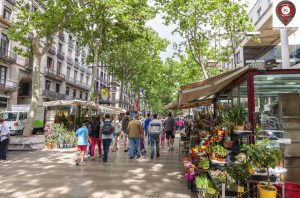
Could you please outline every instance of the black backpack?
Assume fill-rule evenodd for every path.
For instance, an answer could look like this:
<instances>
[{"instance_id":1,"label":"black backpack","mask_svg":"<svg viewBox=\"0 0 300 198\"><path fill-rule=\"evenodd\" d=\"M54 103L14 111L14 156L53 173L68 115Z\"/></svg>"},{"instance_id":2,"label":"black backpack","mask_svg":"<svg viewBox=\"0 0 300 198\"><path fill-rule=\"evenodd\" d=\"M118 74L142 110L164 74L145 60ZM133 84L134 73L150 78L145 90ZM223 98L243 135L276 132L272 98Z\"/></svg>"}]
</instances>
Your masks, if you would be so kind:
<instances>
[{"instance_id":1,"label":"black backpack","mask_svg":"<svg viewBox=\"0 0 300 198\"><path fill-rule=\"evenodd\" d=\"M113 129L111 121L104 121L104 124L102 129L102 133L105 135L109 135L113 133Z\"/></svg>"}]
</instances>

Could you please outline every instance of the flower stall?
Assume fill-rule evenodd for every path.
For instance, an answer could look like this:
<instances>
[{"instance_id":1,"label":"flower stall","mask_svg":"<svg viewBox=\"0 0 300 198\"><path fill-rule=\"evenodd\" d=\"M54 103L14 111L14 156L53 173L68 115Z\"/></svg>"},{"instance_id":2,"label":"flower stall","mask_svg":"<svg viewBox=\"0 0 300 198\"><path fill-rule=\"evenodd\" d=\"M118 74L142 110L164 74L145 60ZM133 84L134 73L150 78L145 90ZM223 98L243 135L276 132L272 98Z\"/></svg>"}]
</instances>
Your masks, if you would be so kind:
<instances>
[{"instance_id":1,"label":"flower stall","mask_svg":"<svg viewBox=\"0 0 300 198\"><path fill-rule=\"evenodd\" d=\"M242 197L250 196L255 197L275 197L278 192L283 197L291 192L297 198L299 190L289 190L285 192L281 189L286 180L297 181L293 169L285 168L284 160L285 156L294 157L299 157L297 152L299 138L297 134L299 130L300 112L300 97L297 90L300 85L300 69L278 70L260 70L247 67L243 67L206 80L181 87L178 101L174 102L170 109L194 108L194 130L189 134L182 134L180 143L182 148L180 155L186 155L191 158L184 158L185 174L192 175L187 181L195 185L188 189L208 196L212 196L213 189L217 191L213 196L224 195L232 195ZM199 139L191 141L192 136ZM192 172L187 166L192 167ZM207 106L201 108L198 106Z\"/></svg>"}]
</instances>

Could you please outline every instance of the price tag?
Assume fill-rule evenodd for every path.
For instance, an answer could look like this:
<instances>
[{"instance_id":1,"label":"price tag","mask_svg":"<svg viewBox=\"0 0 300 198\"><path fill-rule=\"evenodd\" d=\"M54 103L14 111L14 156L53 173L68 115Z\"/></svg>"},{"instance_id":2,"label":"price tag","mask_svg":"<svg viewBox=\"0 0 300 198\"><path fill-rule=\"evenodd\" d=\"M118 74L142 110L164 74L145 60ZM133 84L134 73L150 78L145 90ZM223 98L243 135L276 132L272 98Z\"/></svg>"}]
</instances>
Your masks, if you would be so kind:
<instances>
[{"instance_id":1,"label":"price tag","mask_svg":"<svg viewBox=\"0 0 300 198\"><path fill-rule=\"evenodd\" d=\"M244 191L244 187L240 186L238 186L238 191L239 193L243 193Z\"/></svg>"}]
</instances>

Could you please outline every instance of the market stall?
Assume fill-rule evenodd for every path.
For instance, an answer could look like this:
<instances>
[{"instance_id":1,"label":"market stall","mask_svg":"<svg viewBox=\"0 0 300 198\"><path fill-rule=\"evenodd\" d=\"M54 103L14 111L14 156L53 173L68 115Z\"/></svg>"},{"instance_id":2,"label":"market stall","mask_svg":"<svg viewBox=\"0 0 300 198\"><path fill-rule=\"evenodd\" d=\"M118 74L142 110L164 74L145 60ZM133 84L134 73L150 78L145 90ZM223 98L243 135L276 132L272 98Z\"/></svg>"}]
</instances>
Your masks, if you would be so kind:
<instances>
[{"instance_id":1,"label":"market stall","mask_svg":"<svg viewBox=\"0 0 300 198\"><path fill-rule=\"evenodd\" d=\"M298 136L300 116L300 98L298 92L300 85L300 70L296 69L282 70L260 70L244 67L220 75L209 79L181 87L179 99L169 106L170 109L181 109L198 107L202 105L209 106L212 111L207 111L207 107L198 112L194 121L194 131L190 134L184 134L181 139L182 151L189 151L181 153L187 155L183 160L186 178L191 183L195 182L199 192L217 196L234 194L241 196L255 195L266 192L276 197L276 192L271 184L281 184L293 176L287 169L283 168L284 156L295 157L300 154L294 149L299 147ZM252 189L260 184L258 188L259 193ZM265 188L261 183L267 184ZM300 193L299 190L292 193ZM286 195L283 191L282 196Z\"/></svg>"}]
</instances>

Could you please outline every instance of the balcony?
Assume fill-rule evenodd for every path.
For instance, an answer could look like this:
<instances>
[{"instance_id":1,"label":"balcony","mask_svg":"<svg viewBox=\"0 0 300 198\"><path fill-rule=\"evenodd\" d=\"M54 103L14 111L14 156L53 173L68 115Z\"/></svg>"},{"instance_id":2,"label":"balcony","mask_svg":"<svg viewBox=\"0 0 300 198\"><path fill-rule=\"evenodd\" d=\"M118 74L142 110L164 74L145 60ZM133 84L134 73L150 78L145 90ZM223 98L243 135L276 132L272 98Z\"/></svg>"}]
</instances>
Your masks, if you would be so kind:
<instances>
[{"instance_id":1,"label":"balcony","mask_svg":"<svg viewBox=\"0 0 300 198\"><path fill-rule=\"evenodd\" d=\"M0 83L0 89L6 91L12 92L17 91L18 87L18 86L17 82L15 82L8 80L4 80L6 81L1 80Z\"/></svg>"},{"instance_id":2,"label":"balcony","mask_svg":"<svg viewBox=\"0 0 300 198\"><path fill-rule=\"evenodd\" d=\"M25 68L25 69L32 70L33 66L33 60L32 59L26 58L25 61L25 66L24 64Z\"/></svg>"},{"instance_id":3,"label":"balcony","mask_svg":"<svg viewBox=\"0 0 300 198\"><path fill-rule=\"evenodd\" d=\"M69 47L73 49L74 47L74 42L69 41L68 44Z\"/></svg>"},{"instance_id":4,"label":"balcony","mask_svg":"<svg viewBox=\"0 0 300 198\"><path fill-rule=\"evenodd\" d=\"M75 61L75 65L76 67L80 67L80 63L77 61Z\"/></svg>"},{"instance_id":5,"label":"balcony","mask_svg":"<svg viewBox=\"0 0 300 198\"><path fill-rule=\"evenodd\" d=\"M66 83L74 86L80 89L83 89L88 91L89 89L90 91L90 86L87 84L79 81L79 80L69 77L66 78Z\"/></svg>"},{"instance_id":6,"label":"balcony","mask_svg":"<svg viewBox=\"0 0 300 198\"><path fill-rule=\"evenodd\" d=\"M42 95L45 97L52 99L60 100L64 100L66 98L65 94L59 93L52 91L47 90L43 90Z\"/></svg>"},{"instance_id":7,"label":"balcony","mask_svg":"<svg viewBox=\"0 0 300 198\"><path fill-rule=\"evenodd\" d=\"M5 49L0 49L0 59L1 59L7 62L12 64L15 63L16 63L17 55Z\"/></svg>"},{"instance_id":8,"label":"balcony","mask_svg":"<svg viewBox=\"0 0 300 198\"><path fill-rule=\"evenodd\" d=\"M60 81L64 81L65 79L65 75L59 72L49 68L45 68L45 76L54 80Z\"/></svg>"},{"instance_id":9,"label":"balcony","mask_svg":"<svg viewBox=\"0 0 300 198\"><path fill-rule=\"evenodd\" d=\"M85 58L87 56L86 51L82 51L82 57Z\"/></svg>"},{"instance_id":10,"label":"balcony","mask_svg":"<svg viewBox=\"0 0 300 198\"><path fill-rule=\"evenodd\" d=\"M48 49L48 53L54 55L56 54L56 48L55 47L51 47Z\"/></svg>"},{"instance_id":11,"label":"balcony","mask_svg":"<svg viewBox=\"0 0 300 198\"><path fill-rule=\"evenodd\" d=\"M58 35L58 38L62 41L66 40L65 39L64 33L62 32L61 31Z\"/></svg>"},{"instance_id":12,"label":"balcony","mask_svg":"<svg viewBox=\"0 0 300 198\"><path fill-rule=\"evenodd\" d=\"M6 0L6 2L11 3L9 4L15 5L16 1L14 0Z\"/></svg>"},{"instance_id":13,"label":"balcony","mask_svg":"<svg viewBox=\"0 0 300 198\"><path fill-rule=\"evenodd\" d=\"M64 52L60 51L57 52L57 57L62 60L66 59L65 58L65 56Z\"/></svg>"},{"instance_id":14,"label":"balcony","mask_svg":"<svg viewBox=\"0 0 300 198\"><path fill-rule=\"evenodd\" d=\"M72 57L67 56L69 57L67 57L67 62L72 65L73 65L74 61L73 61Z\"/></svg>"}]
</instances>

